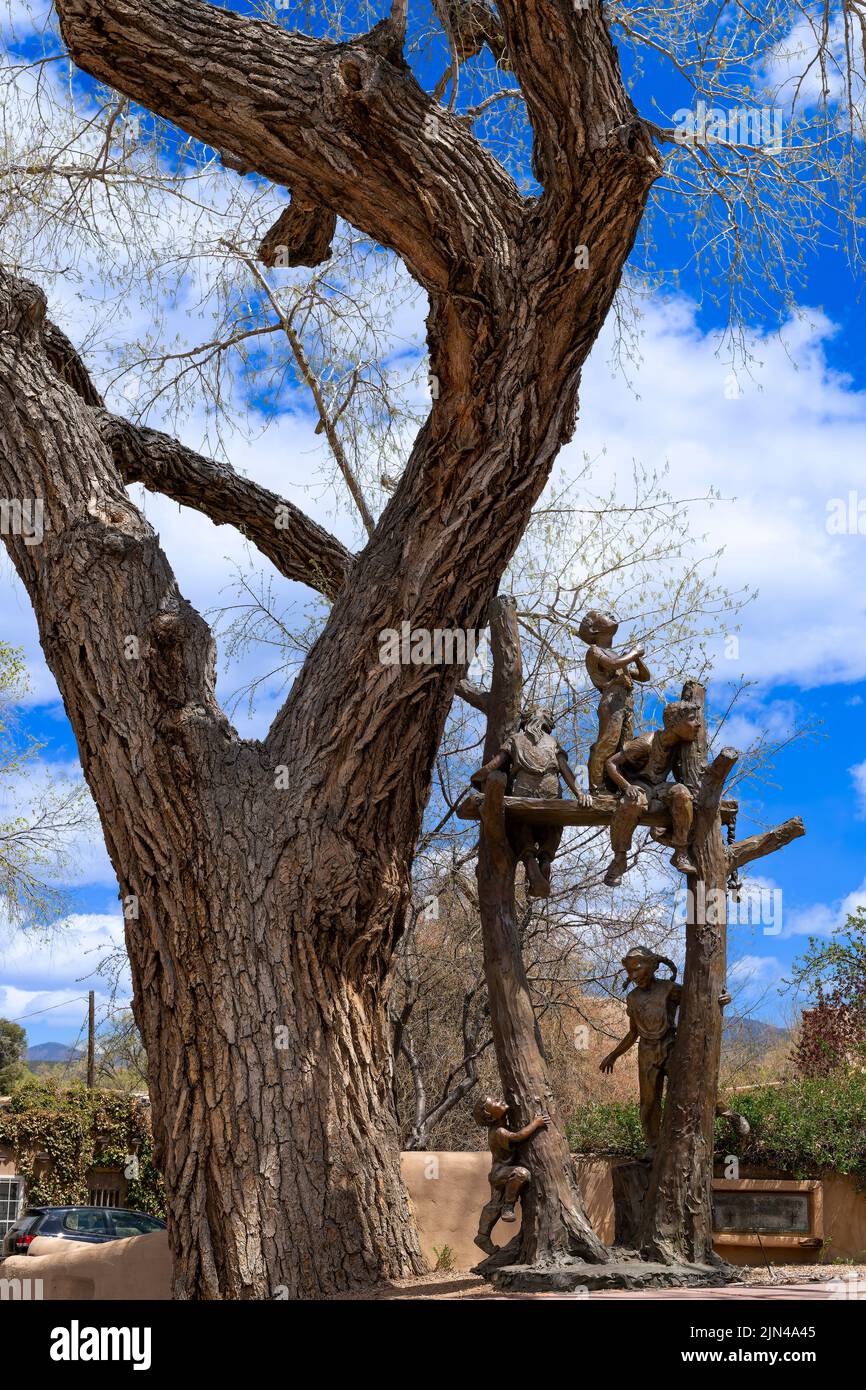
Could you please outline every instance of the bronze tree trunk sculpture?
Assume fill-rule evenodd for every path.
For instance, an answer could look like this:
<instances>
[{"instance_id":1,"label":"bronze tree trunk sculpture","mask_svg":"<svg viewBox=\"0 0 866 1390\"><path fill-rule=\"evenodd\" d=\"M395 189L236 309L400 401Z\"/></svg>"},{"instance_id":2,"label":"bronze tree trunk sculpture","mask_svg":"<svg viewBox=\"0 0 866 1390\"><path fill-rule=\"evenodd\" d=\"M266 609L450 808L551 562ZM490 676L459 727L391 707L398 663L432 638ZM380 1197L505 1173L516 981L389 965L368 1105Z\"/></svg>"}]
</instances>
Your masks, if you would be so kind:
<instances>
[{"instance_id":1,"label":"bronze tree trunk sculpture","mask_svg":"<svg viewBox=\"0 0 866 1390\"><path fill-rule=\"evenodd\" d=\"M596 1263L607 1258L607 1250L591 1228L576 1186L568 1147L549 1082L547 1062L530 995L518 931L515 897L515 857L505 832L504 798L506 785L505 773L493 773L487 780L481 814L478 866L479 904L491 1024L499 1073L512 1124L528 1125L542 1109L550 1123L529 1140L521 1157L531 1171L531 1181L522 1193L522 1227L517 1239L481 1267L490 1269L501 1263L540 1265L570 1254ZM493 601L490 612L492 667L491 691L486 698L487 724L483 762L491 760L517 725L522 697L522 664L515 602L502 595Z\"/></svg>"},{"instance_id":2,"label":"bronze tree trunk sculpture","mask_svg":"<svg viewBox=\"0 0 866 1390\"><path fill-rule=\"evenodd\" d=\"M621 1192L629 1208L621 1227L633 1237L636 1211L642 1216L638 1241L643 1258L665 1264L713 1265L712 1224L713 1131L717 1105L723 1016L718 1002L725 986L727 889L729 875L744 864L771 853L806 832L798 816L767 831L726 846L722 836L723 819L730 825L737 803L722 800L723 786L739 755L727 747L707 766L706 691L692 680L683 687L682 698L701 710L701 732L696 742L682 747L677 774L694 793L695 811L690 849L699 874L689 879L685 966L677 1036L668 1065L668 1084L662 1128L646 1190L644 1173L631 1173ZM531 1008L514 921L513 869L504 832L505 815L563 825L611 824L618 802L613 796L595 795L591 808L561 799L542 802L506 797L502 774L482 798L471 793L458 810L462 819L481 819L479 878L487 967L500 1076L510 1105L524 1098L513 1114L523 1123L536 1095L547 1105L546 1074L540 1041L530 1042ZM497 599L491 614L494 661L485 762L495 753L502 730L515 724L519 707L519 647L515 625L508 624L508 600ZM509 1252L509 1263L532 1263L563 1244L537 1242L533 1199L544 1204L557 1187L544 1172L536 1195L523 1198L531 1226L526 1246ZM561 1190L571 1192L570 1166L564 1142L557 1149L557 1125L544 1132L545 1158L560 1167ZM669 830L669 816L653 811L640 816L640 824ZM534 1171L540 1135L533 1139L528 1165ZM584 1214L578 1200L577 1225ZM494 1256L490 1269L503 1260Z\"/></svg>"},{"instance_id":3,"label":"bronze tree trunk sculpture","mask_svg":"<svg viewBox=\"0 0 866 1390\"><path fill-rule=\"evenodd\" d=\"M661 1134L642 1207L641 1248L645 1258L706 1264L715 1262L712 1240L712 1188L714 1141L723 1022L718 1000L725 987L727 963L727 885L731 871L780 847L806 832L801 819L795 818L759 836L724 846L720 806L724 784L739 756L736 750L724 747L708 765L705 688L697 682L688 682L681 698L695 702L703 712L703 736L682 751L679 777L690 786L696 802L690 849L698 874L688 879L686 949L678 1030L668 1066L668 1080Z\"/></svg>"}]
</instances>

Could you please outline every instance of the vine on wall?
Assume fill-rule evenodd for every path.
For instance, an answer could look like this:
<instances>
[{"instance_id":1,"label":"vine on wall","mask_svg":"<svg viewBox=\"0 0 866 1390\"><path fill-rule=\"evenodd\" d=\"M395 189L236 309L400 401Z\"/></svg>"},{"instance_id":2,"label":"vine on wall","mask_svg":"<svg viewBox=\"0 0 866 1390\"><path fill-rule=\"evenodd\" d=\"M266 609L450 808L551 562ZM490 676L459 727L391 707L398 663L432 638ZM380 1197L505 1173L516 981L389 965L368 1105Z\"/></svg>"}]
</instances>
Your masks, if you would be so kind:
<instances>
[{"instance_id":1,"label":"vine on wall","mask_svg":"<svg viewBox=\"0 0 866 1390\"><path fill-rule=\"evenodd\" d=\"M165 1215L165 1197L161 1176L155 1164L148 1106L140 1100L120 1092L89 1090L79 1082L60 1088L54 1079L25 1080L12 1094L10 1106L0 1112L0 1144L15 1152L17 1172L25 1179L28 1205L71 1205L88 1203L88 1171L93 1167L119 1169L127 1174L126 1206L155 1216ZM47 1154L47 1165L38 1155Z\"/></svg>"}]
</instances>

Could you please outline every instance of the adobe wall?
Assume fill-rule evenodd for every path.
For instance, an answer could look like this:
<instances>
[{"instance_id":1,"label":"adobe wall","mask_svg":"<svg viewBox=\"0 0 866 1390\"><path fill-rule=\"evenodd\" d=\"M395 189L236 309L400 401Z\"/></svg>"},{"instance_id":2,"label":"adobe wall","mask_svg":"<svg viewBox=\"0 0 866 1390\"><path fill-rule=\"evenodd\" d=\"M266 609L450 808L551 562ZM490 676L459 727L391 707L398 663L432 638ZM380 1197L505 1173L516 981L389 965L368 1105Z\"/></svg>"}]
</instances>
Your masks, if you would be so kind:
<instances>
[{"instance_id":1,"label":"adobe wall","mask_svg":"<svg viewBox=\"0 0 866 1390\"><path fill-rule=\"evenodd\" d=\"M171 1268L166 1231L127 1238L98 1245L47 1237L38 1237L32 1241L26 1256L10 1256L0 1264L0 1279L42 1279L42 1296L45 1301L64 1300L120 1301L137 1299L163 1301L170 1299Z\"/></svg>"},{"instance_id":2,"label":"adobe wall","mask_svg":"<svg viewBox=\"0 0 866 1390\"><path fill-rule=\"evenodd\" d=\"M423 1254L434 1268L437 1248L451 1247L454 1269L468 1269L482 1257L473 1243L478 1217L489 1193L486 1177L490 1162L487 1152L473 1153L404 1153L402 1159L404 1179L415 1208ZM831 1173L823 1177L824 1261L839 1259L866 1262L866 1195L851 1177ZM578 1156L574 1159L578 1185L592 1228L607 1245L614 1239L614 1209L611 1171L618 1159ZM814 1248L776 1247L753 1248L726 1243L717 1247L720 1254L732 1264L747 1265L816 1263L820 1252ZM742 1171L743 1178L772 1176L752 1168ZM493 1232L496 1244L503 1244L506 1230L500 1225Z\"/></svg>"},{"instance_id":3,"label":"adobe wall","mask_svg":"<svg viewBox=\"0 0 866 1390\"><path fill-rule=\"evenodd\" d=\"M480 1212L489 1198L488 1174L491 1161L489 1152L403 1153L402 1158L403 1177L415 1210L422 1251L432 1270L437 1264L437 1252L448 1246L452 1252L454 1269L469 1269L485 1256L474 1244ZM614 1223L610 1160L589 1158L576 1160L578 1185L591 1223L602 1240L608 1242L613 1239ZM493 1240L502 1245L520 1228L519 1221L509 1229L501 1224L494 1229Z\"/></svg>"}]
</instances>

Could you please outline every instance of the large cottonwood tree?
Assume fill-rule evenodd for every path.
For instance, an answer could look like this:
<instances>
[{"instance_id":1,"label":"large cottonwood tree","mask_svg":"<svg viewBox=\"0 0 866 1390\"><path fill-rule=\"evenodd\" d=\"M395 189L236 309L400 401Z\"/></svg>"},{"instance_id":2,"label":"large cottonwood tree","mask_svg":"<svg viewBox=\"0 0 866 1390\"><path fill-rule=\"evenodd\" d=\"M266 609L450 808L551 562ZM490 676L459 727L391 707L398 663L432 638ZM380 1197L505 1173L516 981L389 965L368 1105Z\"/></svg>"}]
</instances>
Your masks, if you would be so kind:
<instances>
[{"instance_id":1,"label":"large cottonwood tree","mask_svg":"<svg viewBox=\"0 0 866 1390\"><path fill-rule=\"evenodd\" d=\"M40 546L10 534L5 542L35 608L44 652L64 698L125 901L136 1019L147 1047L156 1141L168 1192L177 1297L317 1296L421 1267L399 1173L385 1004L388 970L410 893L410 866L440 735L463 671L455 667L381 665L377 635L385 628L478 628L575 418L581 369L607 315L662 161L655 144L665 133L639 117L627 93L600 0L498 0L486 40L519 85L533 129L533 169L540 192L526 197L461 116L425 92L403 58L407 0L364 36L336 44L192 0L57 0L63 38L80 68L219 151L229 168L256 173L291 191L292 204L259 253L267 265L284 245L291 264L314 264L326 254L337 215L400 256L429 296L428 342L437 390L402 476L363 550L355 556L290 504L171 439L108 414L75 350L48 319L43 291L18 275L0 272L0 484L7 496L45 500L46 537ZM334 601L328 621L264 741L241 740L215 701L213 635L180 593L157 537L124 488L134 480L242 529L284 575L305 582ZM436 4L445 17L454 64L481 44L460 22L463 4Z\"/></svg>"}]
</instances>

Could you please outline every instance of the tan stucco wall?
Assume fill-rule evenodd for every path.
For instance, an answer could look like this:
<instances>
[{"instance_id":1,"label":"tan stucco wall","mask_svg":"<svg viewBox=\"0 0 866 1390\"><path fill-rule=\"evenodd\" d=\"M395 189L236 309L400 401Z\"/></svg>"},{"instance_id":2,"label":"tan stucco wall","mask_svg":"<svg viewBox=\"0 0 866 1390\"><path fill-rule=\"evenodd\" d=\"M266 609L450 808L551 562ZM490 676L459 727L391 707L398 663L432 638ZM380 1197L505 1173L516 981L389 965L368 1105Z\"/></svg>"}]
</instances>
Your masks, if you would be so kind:
<instances>
[{"instance_id":1,"label":"tan stucco wall","mask_svg":"<svg viewBox=\"0 0 866 1390\"><path fill-rule=\"evenodd\" d=\"M403 1154L403 1175L416 1211L423 1253L433 1268L436 1262L435 1248L452 1247L455 1269L468 1269L482 1257L473 1242L480 1210L488 1198L487 1174L490 1162L488 1153ZM857 1190L855 1179L830 1174L822 1179L824 1235L828 1246L824 1259L866 1260L866 1194ZM611 1170L618 1159L575 1157L578 1186L591 1224L604 1243L611 1244L615 1235ZM769 1263L814 1263L819 1253L813 1248L801 1250L791 1247L742 1247L726 1244L717 1247L724 1258L734 1264L761 1265ZM502 1244L509 1234L501 1224L492 1233L496 1244ZM742 1177L762 1177L761 1171L749 1169Z\"/></svg>"},{"instance_id":2,"label":"tan stucco wall","mask_svg":"<svg viewBox=\"0 0 866 1390\"><path fill-rule=\"evenodd\" d=\"M422 1251L432 1270L437 1264L436 1249L451 1246L454 1269L468 1269L485 1257L473 1241L482 1207L488 1201L490 1191L487 1178L491 1162L489 1153L440 1152L436 1153L403 1153L402 1172L416 1215ZM496 1240L501 1243L504 1227L500 1225L496 1231ZM519 1230L519 1222L510 1228L511 1234Z\"/></svg>"},{"instance_id":3,"label":"tan stucco wall","mask_svg":"<svg viewBox=\"0 0 866 1390\"><path fill-rule=\"evenodd\" d=\"M859 1263L866 1261L866 1193L858 1191L854 1179L832 1174L823 1178L824 1223L825 1237L829 1243L827 1257L831 1260L838 1258L851 1259Z\"/></svg>"},{"instance_id":4,"label":"tan stucco wall","mask_svg":"<svg viewBox=\"0 0 866 1390\"><path fill-rule=\"evenodd\" d=\"M485 1257L474 1244L480 1211L489 1198L488 1174L491 1161L489 1153L440 1152L436 1153L403 1153L402 1172L415 1211L423 1254L433 1269L437 1263L436 1249L451 1247L454 1269L468 1269ZM605 1159L581 1159L575 1163L578 1183L591 1223L603 1241L613 1240L614 1224L610 1162ZM502 1245L520 1229L519 1221L509 1228L500 1223L494 1230L493 1240Z\"/></svg>"},{"instance_id":5,"label":"tan stucco wall","mask_svg":"<svg viewBox=\"0 0 866 1390\"><path fill-rule=\"evenodd\" d=\"M614 1241L615 1228L612 1175L612 1162L604 1158L576 1157L574 1161L577 1183L587 1215L595 1232L604 1243L610 1245Z\"/></svg>"},{"instance_id":6,"label":"tan stucco wall","mask_svg":"<svg viewBox=\"0 0 866 1390\"><path fill-rule=\"evenodd\" d=\"M76 1241L37 1237L31 1244L27 1256L11 1256L0 1264L0 1276L4 1279L42 1279L42 1295L44 1300L86 1300L113 1301L138 1299L163 1301L170 1298L170 1262L166 1232L158 1232L92 1246Z\"/></svg>"}]
</instances>

